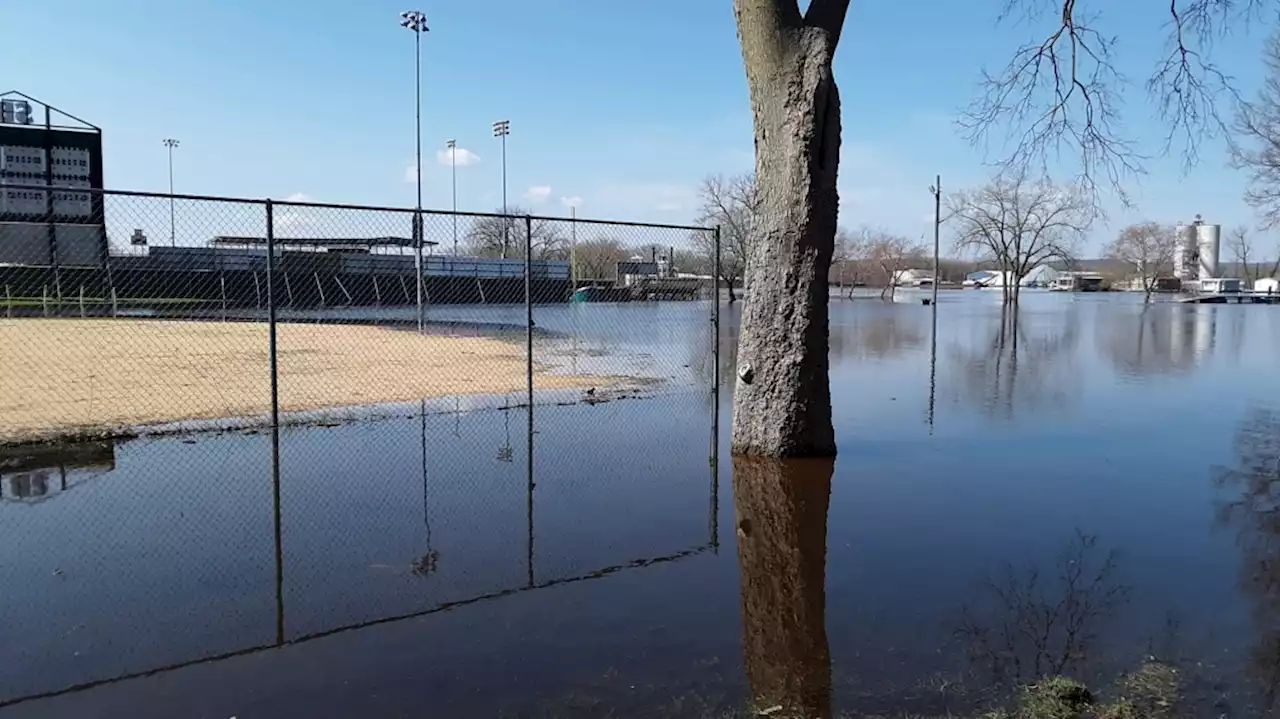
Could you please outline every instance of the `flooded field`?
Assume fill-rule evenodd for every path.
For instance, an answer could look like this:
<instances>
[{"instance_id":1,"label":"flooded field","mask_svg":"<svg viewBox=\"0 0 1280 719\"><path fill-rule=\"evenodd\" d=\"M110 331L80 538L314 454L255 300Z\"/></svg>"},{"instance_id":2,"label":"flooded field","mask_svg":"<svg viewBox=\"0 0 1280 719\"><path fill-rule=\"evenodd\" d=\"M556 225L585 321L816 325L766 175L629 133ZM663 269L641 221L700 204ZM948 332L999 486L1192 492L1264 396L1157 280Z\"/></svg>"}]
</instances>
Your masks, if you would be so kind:
<instances>
[{"instance_id":1,"label":"flooded field","mask_svg":"<svg viewBox=\"0 0 1280 719\"><path fill-rule=\"evenodd\" d=\"M402 403L394 411L283 429L275 468L271 433L258 428L15 450L0 455L0 717L300 716L721 717L783 696L826 716L976 714L1014 683L1063 672L1098 687L1152 660L1178 669L1192 714L1266 715L1280 676L1280 529L1275 517L1280 468L1280 309L1262 306L1140 306L1131 296L1031 294L1013 324L990 292L944 293L934 339L929 307L864 300L832 302L832 389L840 456L837 461L778 465L732 461L727 454L736 312L724 311L718 392L709 305L694 303L537 307L539 361L565 375L661 379L637 397L558 396L529 409L516 394ZM433 320L497 337L522 333L523 309L437 309Z\"/></svg>"}]
</instances>

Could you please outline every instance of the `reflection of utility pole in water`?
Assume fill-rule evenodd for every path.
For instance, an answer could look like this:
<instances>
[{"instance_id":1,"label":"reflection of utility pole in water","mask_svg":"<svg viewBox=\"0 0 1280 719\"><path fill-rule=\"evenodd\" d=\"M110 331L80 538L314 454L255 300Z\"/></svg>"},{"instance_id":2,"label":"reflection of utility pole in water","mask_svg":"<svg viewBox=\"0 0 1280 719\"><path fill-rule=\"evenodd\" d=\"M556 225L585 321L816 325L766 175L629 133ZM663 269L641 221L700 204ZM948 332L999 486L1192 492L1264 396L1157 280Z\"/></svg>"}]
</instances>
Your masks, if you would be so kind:
<instances>
[{"instance_id":1,"label":"reflection of utility pole in water","mask_svg":"<svg viewBox=\"0 0 1280 719\"><path fill-rule=\"evenodd\" d=\"M511 408L508 396L504 400L503 415L504 413L504 429L505 435L504 444L500 446L497 452L497 460L500 462L509 463L513 462L513 448L511 444L510 429L510 420Z\"/></svg>"},{"instance_id":2,"label":"reflection of utility pole in water","mask_svg":"<svg viewBox=\"0 0 1280 719\"><path fill-rule=\"evenodd\" d=\"M829 646L825 626L825 563L827 518L834 461L829 459L779 461L735 456L732 461L742 598L745 663L755 711L779 717L831 718L831 671Z\"/></svg>"},{"instance_id":3,"label":"reflection of utility pole in water","mask_svg":"<svg viewBox=\"0 0 1280 719\"><path fill-rule=\"evenodd\" d=\"M415 560L411 568L412 573L418 576L427 577L434 573L438 568L439 554L432 547L432 536L429 513L427 460L426 418L425 398L420 404L421 469L423 500L424 524L426 532L426 553L421 557Z\"/></svg>"},{"instance_id":4,"label":"reflection of utility pole in water","mask_svg":"<svg viewBox=\"0 0 1280 719\"><path fill-rule=\"evenodd\" d=\"M932 323L930 349L930 361L929 394L927 421L929 428L929 435L933 434L935 417L936 399L937 340L938 325L937 320L937 302L932 302Z\"/></svg>"}]
</instances>

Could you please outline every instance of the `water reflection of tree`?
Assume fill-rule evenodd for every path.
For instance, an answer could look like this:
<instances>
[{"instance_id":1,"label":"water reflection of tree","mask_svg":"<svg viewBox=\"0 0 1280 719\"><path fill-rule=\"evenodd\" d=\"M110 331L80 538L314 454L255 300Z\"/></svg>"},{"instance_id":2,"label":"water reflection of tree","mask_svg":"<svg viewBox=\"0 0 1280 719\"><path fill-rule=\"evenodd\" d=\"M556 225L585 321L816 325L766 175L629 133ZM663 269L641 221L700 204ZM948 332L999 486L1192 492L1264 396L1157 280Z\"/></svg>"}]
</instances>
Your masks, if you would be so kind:
<instances>
[{"instance_id":1,"label":"water reflection of tree","mask_svg":"<svg viewBox=\"0 0 1280 719\"><path fill-rule=\"evenodd\" d=\"M1228 497L1218 507L1218 522L1236 529L1238 545L1242 554L1241 587L1251 600L1257 639L1252 651L1250 665L1255 678L1262 686L1269 704L1274 703L1280 680L1280 412L1270 409L1251 409L1238 429L1234 439L1235 467L1214 467L1213 480L1216 488Z\"/></svg>"},{"instance_id":2,"label":"water reflection of tree","mask_svg":"<svg viewBox=\"0 0 1280 719\"><path fill-rule=\"evenodd\" d=\"M925 347L929 341L928 315L910 311L906 307L890 306L875 306L864 312L857 311L843 316L851 318L850 322L831 326L831 350L834 359L843 357L880 360L892 358L913 350Z\"/></svg>"},{"instance_id":3,"label":"water reflection of tree","mask_svg":"<svg viewBox=\"0 0 1280 719\"><path fill-rule=\"evenodd\" d=\"M733 457L733 485L738 534L746 668L753 699L758 709L779 717L831 717L831 660L825 625L825 572L827 516L834 463L830 460L794 460L785 462L742 457Z\"/></svg>"},{"instance_id":4,"label":"water reflection of tree","mask_svg":"<svg viewBox=\"0 0 1280 719\"><path fill-rule=\"evenodd\" d=\"M1118 577L1117 554L1101 550L1095 536L1078 533L1060 554L1056 563L1047 572L1035 566L1017 568L1012 565L982 580L979 601L962 607L955 634L965 647L974 671L988 675L984 679L996 687L1010 687L1049 676L1068 675L1082 677L1092 669L1100 632L1107 620L1128 601L1130 590Z\"/></svg>"},{"instance_id":5,"label":"water reflection of tree","mask_svg":"<svg viewBox=\"0 0 1280 719\"><path fill-rule=\"evenodd\" d=\"M907 307L885 306L880 303L853 302L840 305L853 310L836 313L829 326L829 350L833 362L842 358L883 360L926 347L929 341L929 315L909 311ZM722 307L720 338L720 375L723 386L731 389L734 383L739 328L740 305ZM701 334L692 332L685 335L695 340L689 346L692 367L696 369L698 376L710 382L714 365L707 346Z\"/></svg>"},{"instance_id":6,"label":"water reflection of tree","mask_svg":"<svg viewBox=\"0 0 1280 719\"><path fill-rule=\"evenodd\" d=\"M1079 382L1078 373L1073 371L1075 355L1079 342L1079 313L1074 307L1067 311L1062 321L1049 324L1024 321L1022 314L1015 311L1003 311L993 322L986 339L966 339L948 346L946 363L958 376L950 384L957 388L959 401L978 407L991 418L1013 419L1018 409L1031 410L1063 407L1076 395L1073 385Z\"/></svg>"},{"instance_id":7,"label":"water reflection of tree","mask_svg":"<svg viewBox=\"0 0 1280 719\"><path fill-rule=\"evenodd\" d=\"M1175 307L1169 308L1144 307L1143 311L1135 317L1125 314L1108 314L1099 318L1098 343L1102 351L1122 374L1129 376L1182 373L1190 371L1215 349L1217 316L1212 307L1194 308Z\"/></svg>"}]
</instances>

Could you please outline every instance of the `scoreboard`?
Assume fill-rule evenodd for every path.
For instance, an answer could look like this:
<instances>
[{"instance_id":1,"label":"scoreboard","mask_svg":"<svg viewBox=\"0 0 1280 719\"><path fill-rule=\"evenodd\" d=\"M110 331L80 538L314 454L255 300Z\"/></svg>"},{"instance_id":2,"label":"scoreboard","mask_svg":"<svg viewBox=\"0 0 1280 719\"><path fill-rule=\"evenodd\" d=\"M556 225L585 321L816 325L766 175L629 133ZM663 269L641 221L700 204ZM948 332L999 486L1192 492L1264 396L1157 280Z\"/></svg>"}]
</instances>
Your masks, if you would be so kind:
<instances>
[{"instance_id":1,"label":"scoreboard","mask_svg":"<svg viewBox=\"0 0 1280 719\"><path fill-rule=\"evenodd\" d=\"M97 266L105 261L107 248L101 194L88 191L103 186L101 131L91 125L54 123L59 111L25 97L13 100L7 92L0 108L0 264Z\"/></svg>"}]
</instances>

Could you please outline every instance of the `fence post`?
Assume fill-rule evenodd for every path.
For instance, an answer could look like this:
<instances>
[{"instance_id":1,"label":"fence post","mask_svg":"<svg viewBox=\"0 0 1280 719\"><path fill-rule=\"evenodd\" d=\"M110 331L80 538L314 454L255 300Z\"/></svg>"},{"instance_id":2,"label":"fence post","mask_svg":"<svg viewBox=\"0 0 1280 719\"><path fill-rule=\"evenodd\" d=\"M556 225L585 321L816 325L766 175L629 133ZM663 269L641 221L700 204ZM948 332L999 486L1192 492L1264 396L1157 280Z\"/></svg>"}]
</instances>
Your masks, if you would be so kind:
<instances>
[{"instance_id":1,"label":"fence post","mask_svg":"<svg viewBox=\"0 0 1280 719\"><path fill-rule=\"evenodd\" d=\"M278 431L279 421L277 308L275 280L276 270L274 227L274 209L272 201L268 198L265 205L267 252L266 286L268 318L269 364L271 395L271 422L273 438L273 459L277 464L277 482L278 480Z\"/></svg>"},{"instance_id":2,"label":"fence post","mask_svg":"<svg viewBox=\"0 0 1280 719\"><path fill-rule=\"evenodd\" d=\"M85 304L84 285L80 283L78 297L80 316L83 319L86 315Z\"/></svg>"},{"instance_id":3,"label":"fence post","mask_svg":"<svg viewBox=\"0 0 1280 719\"><path fill-rule=\"evenodd\" d=\"M274 536L276 580L276 640L278 645L284 642L283 566L281 500L278 358L278 348L275 285L276 260L274 230L274 208L272 200L266 199L265 204L267 255L266 284L268 322L271 433L272 449L271 453L274 519Z\"/></svg>"},{"instance_id":4,"label":"fence post","mask_svg":"<svg viewBox=\"0 0 1280 719\"><path fill-rule=\"evenodd\" d=\"M525 215L525 252L524 273L526 320L526 385L528 410L527 415L527 447L526 451L528 536L527 545L527 580L530 587L534 585L533 550L534 542L533 519L534 467L534 429L533 334L534 326L532 304L532 216Z\"/></svg>"},{"instance_id":5,"label":"fence post","mask_svg":"<svg viewBox=\"0 0 1280 719\"><path fill-rule=\"evenodd\" d=\"M420 335L425 329L425 308L423 300L424 289L423 242L423 230L421 209L417 208L413 217L413 238L415 254L416 295L417 315L417 328Z\"/></svg>"},{"instance_id":6,"label":"fence post","mask_svg":"<svg viewBox=\"0 0 1280 719\"><path fill-rule=\"evenodd\" d=\"M6 282L5 286L6 308L6 318L12 318L12 298L10 289L10 285Z\"/></svg>"},{"instance_id":7,"label":"fence post","mask_svg":"<svg viewBox=\"0 0 1280 719\"><path fill-rule=\"evenodd\" d=\"M721 227L715 226L713 234L714 255L713 280L713 313L712 317L713 329L713 348L714 363L713 378L716 403L716 418L718 421L719 405L720 373L720 332L721 328L720 305L720 290L719 285L721 270Z\"/></svg>"},{"instance_id":8,"label":"fence post","mask_svg":"<svg viewBox=\"0 0 1280 719\"><path fill-rule=\"evenodd\" d=\"M48 294L47 285L42 285L42 312L45 317L49 316Z\"/></svg>"}]
</instances>

